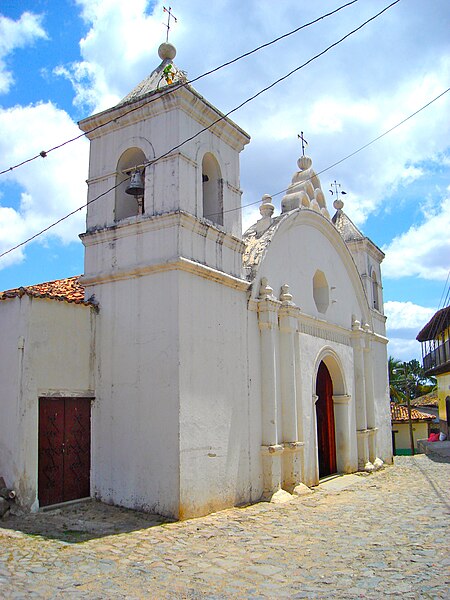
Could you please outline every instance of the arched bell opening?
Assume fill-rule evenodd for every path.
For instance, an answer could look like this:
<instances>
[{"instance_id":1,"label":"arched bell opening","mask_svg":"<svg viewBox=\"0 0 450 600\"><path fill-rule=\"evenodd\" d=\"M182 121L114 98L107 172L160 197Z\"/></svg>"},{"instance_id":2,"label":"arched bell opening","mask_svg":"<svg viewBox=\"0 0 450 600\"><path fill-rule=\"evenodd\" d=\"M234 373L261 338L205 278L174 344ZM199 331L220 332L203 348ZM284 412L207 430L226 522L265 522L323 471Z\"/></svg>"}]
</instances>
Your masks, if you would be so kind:
<instances>
[{"instance_id":1,"label":"arched bell opening","mask_svg":"<svg viewBox=\"0 0 450 600\"><path fill-rule=\"evenodd\" d=\"M126 150L121 156L117 165L116 177L115 204L115 221L119 221L129 217L138 215L144 213L144 199L145 187L144 168L141 166L146 162L146 157L141 149L134 147Z\"/></svg>"},{"instance_id":2,"label":"arched bell opening","mask_svg":"<svg viewBox=\"0 0 450 600\"><path fill-rule=\"evenodd\" d=\"M316 381L316 397L317 395L316 408L317 444L319 474L319 478L333 474L337 472L336 443L335 421L333 397L333 382L329 370L323 361L321 361L318 369Z\"/></svg>"},{"instance_id":3,"label":"arched bell opening","mask_svg":"<svg viewBox=\"0 0 450 600\"><path fill-rule=\"evenodd\" d=\"M202 199L203 217L207 219L215 224L223 226L223 181L219 164L212 153L206 153L203 158L202 163Z\"/></svg>"}]
</instances>

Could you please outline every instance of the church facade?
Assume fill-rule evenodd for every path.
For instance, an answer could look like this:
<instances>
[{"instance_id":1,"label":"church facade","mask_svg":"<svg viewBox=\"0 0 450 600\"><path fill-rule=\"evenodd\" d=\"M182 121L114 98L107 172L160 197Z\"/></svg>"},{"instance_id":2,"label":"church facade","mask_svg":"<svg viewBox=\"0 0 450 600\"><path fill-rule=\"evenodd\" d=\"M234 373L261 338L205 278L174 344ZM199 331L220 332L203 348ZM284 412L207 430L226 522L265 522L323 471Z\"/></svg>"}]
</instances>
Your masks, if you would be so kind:
<instances>
[{"instance_id":1,"label":"church facade","mask_svg":"<svg viewBox=\"0 0 450 600\"><path fill-rule=\"evenodd\" d=\"M353 225L338 200L331 218L310 157L302 156L277 216L269 195L262 198L259 220L242 235L239 156L250 137L196 92L173 63L176 51L169 43L160 46L161 65L118 105L79 123L91 143L86 232L80 236L85 247L85 267L83 276L5 292L0 295L0 319L4 340L0 364L0 475L16 490L20 504L32 510L73 499L92 496L106 502L154 512L180 519L202 515L225 507L292 494L330 474L370 470L392 461L385 325L380 269L383 253Z\"/></svg>"}]
</instances>

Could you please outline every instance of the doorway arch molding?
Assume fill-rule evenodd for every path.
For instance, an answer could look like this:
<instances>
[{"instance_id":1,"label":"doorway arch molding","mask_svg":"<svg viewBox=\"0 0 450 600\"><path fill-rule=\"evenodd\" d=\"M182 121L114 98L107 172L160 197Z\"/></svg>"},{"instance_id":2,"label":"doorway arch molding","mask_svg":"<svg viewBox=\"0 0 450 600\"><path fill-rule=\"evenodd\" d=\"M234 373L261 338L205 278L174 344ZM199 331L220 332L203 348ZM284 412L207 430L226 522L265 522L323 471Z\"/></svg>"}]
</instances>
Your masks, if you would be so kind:
<instances>
[{"instance_id":1,"label":"doorway arch molding","mask_svg":"<svg viewBox=\"0 0 450 600\"><path fill-rule=\"evenodd\" d=\"M355 445L356 433L352 417L353 405L351 396L348 392L348 384L340 357L332 347L324 346L318 353L315 360L313 372L312 391L313 413L316 420L315 427L316 451L316 468L317 478L319 478L319 466L316 403L318 398L316 390L319 367L322 361L327 368L332 382L333 391L332 396L333 400L335 429L336 459L337 473L350 473L358 470L352 458L353 454L352 449Z\"/></svg>"},{"instance_id":2,"label":"doorway arch molding","mask_svg":"<svg viewBox=\"0 0 450 600\"><path fill-rule=\"evenodd\" d=\"M333 395L337 397L342 396L348 396L348 390L347 383L345 379L344 370L339 356L331 346L325 346L319 352L315 360L313 373L312 386L315 395L316 382L319 368L321 362L324 362L330 374L333 384Z\"/></svg>"}]
</instances>

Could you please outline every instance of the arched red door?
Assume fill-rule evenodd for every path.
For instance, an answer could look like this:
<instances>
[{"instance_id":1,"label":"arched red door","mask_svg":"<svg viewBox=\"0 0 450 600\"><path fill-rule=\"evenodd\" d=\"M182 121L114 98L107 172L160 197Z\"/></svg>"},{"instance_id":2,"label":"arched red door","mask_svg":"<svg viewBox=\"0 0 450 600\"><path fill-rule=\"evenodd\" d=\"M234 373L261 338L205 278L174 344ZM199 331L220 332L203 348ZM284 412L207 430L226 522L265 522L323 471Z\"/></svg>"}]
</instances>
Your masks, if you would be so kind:
<instances>
[{"instance_id":1,"label":"arched red door","mask_svg":"<svg viewBox=\"0 0 450 600\"><path fill-rule=\"evenodd\" d=\"M319 470L319 477L323 477L337 472L336 459L335 428L333 398L333 388L331 376L324 362L320 362L318 371L316 385L316 393L318 397L316 404L316 413L318 448Z\"/></svg>"}]
</instances>

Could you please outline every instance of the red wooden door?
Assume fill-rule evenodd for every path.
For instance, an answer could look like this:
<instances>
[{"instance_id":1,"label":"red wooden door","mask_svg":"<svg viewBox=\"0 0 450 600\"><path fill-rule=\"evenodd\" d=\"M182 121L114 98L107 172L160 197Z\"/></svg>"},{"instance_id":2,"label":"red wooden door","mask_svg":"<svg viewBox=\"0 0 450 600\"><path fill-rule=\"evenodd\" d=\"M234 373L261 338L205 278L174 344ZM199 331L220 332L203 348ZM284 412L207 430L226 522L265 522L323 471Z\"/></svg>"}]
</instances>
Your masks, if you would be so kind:
<instances>
[{"instance_id":1,"label":"red wooden door","mask_svg":"<svg viewBox=\"0 0 450 600\"><path fill-rule=\"evenodd\" d=\"M316 387L316 393L318 397L316 404L318 447L319 469L319 478L337 472L336 459L335 430L333 399L333 389L331 377L325 364L321 361L318 372Z\"/></svg>"},{"instance_id":2,"label":"red wooden door","mask_svg":"<svg viewBox=\"0 0 450 600\"><path fill-rule=\"evenodd\" d=\"M83 398L40 398L39 407L39 443L38 466L38 494L40 506L44 506L90 496L90 400Z\"/></svg>"}]
</instances>

